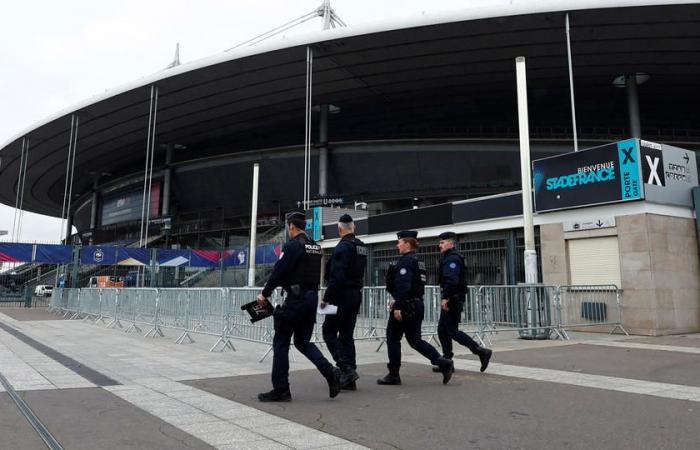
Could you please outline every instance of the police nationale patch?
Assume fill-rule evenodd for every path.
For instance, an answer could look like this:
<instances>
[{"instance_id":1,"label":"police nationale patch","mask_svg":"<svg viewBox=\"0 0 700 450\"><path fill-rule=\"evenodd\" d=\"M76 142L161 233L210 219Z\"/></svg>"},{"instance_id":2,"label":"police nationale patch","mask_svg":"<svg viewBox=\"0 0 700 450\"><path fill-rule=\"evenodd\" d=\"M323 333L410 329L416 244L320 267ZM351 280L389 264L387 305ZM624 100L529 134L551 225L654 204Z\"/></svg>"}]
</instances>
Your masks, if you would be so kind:
<instances>
[{"instance_id":1,"label":"police nationale patch","mask_svg":"<svg viewBox=\"0 0 700 450\"><path fill-rule=\"evenodd\" d=\"M405 275L407 271L405 268L401 268L399 272L401 275Z\"/></svg>"},{"instance_id":2,"label":"police nationale patch","mask_svg":"<svg viewBox=\"0 0 700 450\"><path fill-rule=\"evenodd\" d=\"M449 266L451 269L455 269L457 265L455 265L457 264L453 262L449 264Z\"/></svg>"}]
</instances>

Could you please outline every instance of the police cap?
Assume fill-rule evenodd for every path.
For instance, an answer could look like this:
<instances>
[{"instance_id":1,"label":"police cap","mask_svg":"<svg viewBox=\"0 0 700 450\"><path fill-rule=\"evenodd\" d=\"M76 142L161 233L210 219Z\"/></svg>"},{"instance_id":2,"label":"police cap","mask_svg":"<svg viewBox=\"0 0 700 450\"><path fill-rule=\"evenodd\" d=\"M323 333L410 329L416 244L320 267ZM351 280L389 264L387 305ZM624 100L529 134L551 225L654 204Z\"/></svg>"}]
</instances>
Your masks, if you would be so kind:
<instances>
[{"instance_id":1,"label":"police cap","mask_svg":"<svg viewBox=\"0 0 700 450\"><path fill-rule=\"evenodd\" d=\"M408 238L412 238L416 239L418 234L418 232L413 230L405 230L397 232L397 235L398 239Z\"/></svg>"},{"instance_id":2,"label":"police cap","mask_svg":"<svg viewBox=\"0 0 700 450\"><path fill-rule=\"evenodd\" d=\"M453 232L451 232L447 231L449 232L444 232L439 235L439 239L442 240L456 239L456 234Z\"/></svg>"},{"instance_id":3,"label":"police cap","mask_svg":"<svg viewBox=\"0 0 700 450\"><path fill-rule=\"evenodd\" d=\"M341 223L352 223L353 221L352 217L348 214L343 214L339 219L338 221Z\"/></svg>"}]
</instances>

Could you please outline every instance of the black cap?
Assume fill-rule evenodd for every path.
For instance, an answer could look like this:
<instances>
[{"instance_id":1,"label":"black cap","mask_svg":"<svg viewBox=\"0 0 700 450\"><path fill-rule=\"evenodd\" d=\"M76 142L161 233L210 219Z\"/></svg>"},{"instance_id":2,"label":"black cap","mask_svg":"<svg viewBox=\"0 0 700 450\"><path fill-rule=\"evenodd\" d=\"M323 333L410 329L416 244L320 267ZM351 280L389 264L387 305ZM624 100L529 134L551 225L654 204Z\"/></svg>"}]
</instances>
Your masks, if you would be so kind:
<instances>
[{"instance_id":1,"label":"black cap","mask_svg":"<svg viewBox=\"0 0 700 450\"><path fill-rule=\"evenodd\" d=\"M341 223L352 223L353 221L352 217L348 214L343 214L339 219L338 221Z\"/></svg>"},{"instance_id":2,"label":"black cap","mask_svg":"<svg viewBox=\"0 0 700 450\"><path fill-rule=\"evenodd\" d=\"M456 238L456 234L453 232L451 232L447 231L449 232L444 232L439 235L439 239L442 240L454 239Z\"/></svg>"},{"instance_id":3,"label":"black cap","mask_svg":"<svg viewBox=\"0 0 700 450\"><path fill-rule=\"evenodd\" d=\"M397 232L397 235L398 239L409 238L417 238L418 232L413 230L405 230Z\"/></svg>"},{"instance_id":4,"label":"black cap","mask_svg":"<svg viewBox=\"0 0 700 450\"><path fill-rule=\"evenodd\" d=\"M287 223L289 223L293 221L306 221L306 217L305 213L297 210L291 210L293 211L289 211L286 215L286 219Z\"/></svg>"}]
</instances>

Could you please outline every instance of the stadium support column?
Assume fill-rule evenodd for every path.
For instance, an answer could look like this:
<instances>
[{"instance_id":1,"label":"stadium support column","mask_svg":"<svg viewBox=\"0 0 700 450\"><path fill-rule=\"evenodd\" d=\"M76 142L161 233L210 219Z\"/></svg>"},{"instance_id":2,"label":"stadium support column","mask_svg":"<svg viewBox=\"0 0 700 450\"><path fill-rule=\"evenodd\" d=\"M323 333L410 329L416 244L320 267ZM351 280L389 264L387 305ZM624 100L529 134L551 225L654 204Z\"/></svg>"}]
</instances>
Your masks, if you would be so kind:
<instances>
[{"instance_id":1,"label":"stadium support column","mask_svg":"<svg viewBox=\"0 0 700 450\"><path fill-rule=\"evenodd\" d=\"M96 230L97 222L97 218L99 203L99 193L98 189L100 174L96 172L93 179L93 186L91 202L91 208L90 231L90 238L89 242L91 246L94 241L94 235Z\"/></svg>"},{"instance_id":2,"label":"stadium support column","mask_svg":"<svg viewBox=\"0 0 700 450\"><path fill-rule=\"evenodd\" d=\"M168 144L166 148L166 156L164 177L163 188L163 198L162 215L167 218L170 214L170 201L171 189L172 167L171 168L172 160L172 156L174 149L174 144Z\"/></svg>"},{"instance_id":3,"label":"stadium support column","mask_svg":"<svg viewBox=\"0 0 700 450\"><path fill-rule=\"evenodd\" d=\"M532 186L530 162L529 129L528 107L527 100L526 66L525 57L516 57L516 64L517 92L519 122L520 150L522 194L525 248L524 252L525 278L526 283L537 283L538 276L537 271L537 255L535 247L532 202Z\"/></svg>"},{"instance_id":4,"label":"stadium support column","mask_svg":"<svg viewBox=\"0 0 700 450\"><path fill-rule=\"evenodd\" d=\"M251 287L255 286L255 275L256 253L256 242L257 220L258 187L259 175L259 163L255 163L253 169L252 203L251 208L251 217L250 240L248 260L249 265L248 276L248 286Z\"/></svg>"},{"instance_id":5,"label":"stadium support column","mask_svg":"<svg viewBox=\"0 0 700 450\"><path fill-rule=\"evenodd\" d=\"M319 135L319 178L318 193L321 197L327 195L328 154L328 121L329 105L325 104L320 106Z\"/></svg>"},{"instance_id":6,"label":"stadium support column","mask_svg":"<svg viewBox=\"0 0 700 450\"><path fill-rule=\"evenodd\" d=\"M627 99L628 110L630 130L630 138L641 138L641 128L639 106L638 99L637 78L637 74L627 74L625 77L625 87Z\"/></svg>"}]
</instances>

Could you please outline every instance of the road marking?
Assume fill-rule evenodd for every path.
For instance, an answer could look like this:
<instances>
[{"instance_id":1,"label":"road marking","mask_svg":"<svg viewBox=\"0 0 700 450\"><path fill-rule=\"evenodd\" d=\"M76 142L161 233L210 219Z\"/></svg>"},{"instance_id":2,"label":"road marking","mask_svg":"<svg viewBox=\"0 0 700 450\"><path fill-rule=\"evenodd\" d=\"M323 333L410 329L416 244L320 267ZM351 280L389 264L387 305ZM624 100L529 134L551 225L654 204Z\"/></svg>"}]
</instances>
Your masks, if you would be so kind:
<instances>
[{"instance_id":1,"label":"road marking","mask_svg":"<svg viewBox=\"0 0 700 450\"><path fill-rule=\"evenodd\" d=\"M362 446L346 440L259 410L254 408L184 384L164 379L154 379L143 385L108 386L103 388L113 394L193 436L219 449L238 448L303 449L320 448L367 449Z\"/></svg>"},{"instance_id":2,"label":"road marking","mask_svg":"<svg viewBox=\"0 0 700 450\"><path fill-rule=\"evenodd\" d=\"M624 378L548 369L536 368L496 363L492 362L487 369L487 374L491 374L562 384L653 396L662 398L686 400L700 403L700 387ZM472 372L479 372L480 365L478 361L454 359L455 368ZM425 363L424 359L412 358L418 363Z\"/></svg>"}]
</instances>

